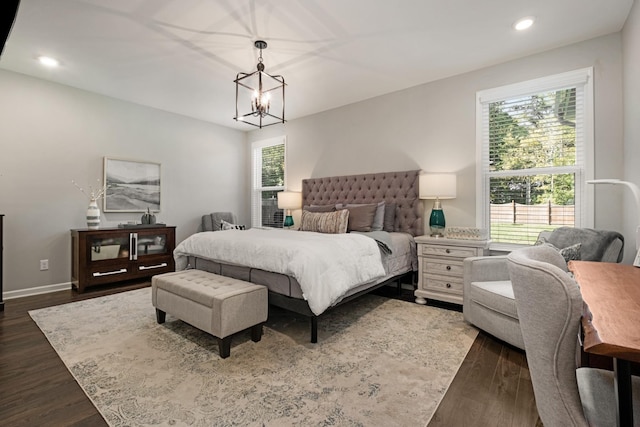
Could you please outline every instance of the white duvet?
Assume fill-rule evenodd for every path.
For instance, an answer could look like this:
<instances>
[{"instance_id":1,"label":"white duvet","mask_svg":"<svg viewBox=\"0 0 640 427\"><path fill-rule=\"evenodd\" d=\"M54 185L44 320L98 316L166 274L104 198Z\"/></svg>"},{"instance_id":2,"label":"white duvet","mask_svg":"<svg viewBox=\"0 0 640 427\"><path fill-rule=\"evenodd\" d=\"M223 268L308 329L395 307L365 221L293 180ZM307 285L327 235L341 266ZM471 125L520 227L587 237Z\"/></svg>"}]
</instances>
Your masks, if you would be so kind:
<instances>
[{"instance_id":1,"label":"white duvet","mask_svg":"<svg viewBox=\"0 0 640 427\"><path fill-rule=\"evenodd\" d=\"M296 278L313 313L318 315L337 302L350 289L384 276L385 272L377 243L369 237L355 234L325 234L310 232L270 229L251 229L243 231L232 230L196 233L179 244L174 251L177 271L187 267L187 256L192 255L211 260L247 266L273 272L289 275Z\"/></svg>"}]
</instances>

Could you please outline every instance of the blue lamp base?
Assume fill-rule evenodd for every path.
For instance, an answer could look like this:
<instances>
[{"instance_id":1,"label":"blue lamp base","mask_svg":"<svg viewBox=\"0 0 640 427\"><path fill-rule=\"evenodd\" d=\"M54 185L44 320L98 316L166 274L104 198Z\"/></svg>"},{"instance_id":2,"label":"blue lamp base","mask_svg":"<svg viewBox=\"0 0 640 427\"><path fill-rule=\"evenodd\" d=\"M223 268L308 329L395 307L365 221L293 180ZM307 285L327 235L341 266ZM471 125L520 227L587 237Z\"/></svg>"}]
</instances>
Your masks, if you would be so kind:
<instances>
[{"instance_id":1,"label":"blue lamp base","mask_svg":"<svg viewBox=\"0 0 640 427\"><path fill-rule=\"evenodd\" d=\"M285 218L284 223L284 227L290 228L291 227L295 224L294 223L293 219L291 215L287 215Z\"/></svg>"},{"instance_id":2,"label":"blue lamp base","mask_svg":"<svg viewBox=\"0 0 640 427\"><path fill-rule=\"evenodd\" d=\"M431 212L429 223L432 238L433 237L443 237L445 228L445 217L442 209L438 209L434 208Z\"/></svg>"}]
</instances>

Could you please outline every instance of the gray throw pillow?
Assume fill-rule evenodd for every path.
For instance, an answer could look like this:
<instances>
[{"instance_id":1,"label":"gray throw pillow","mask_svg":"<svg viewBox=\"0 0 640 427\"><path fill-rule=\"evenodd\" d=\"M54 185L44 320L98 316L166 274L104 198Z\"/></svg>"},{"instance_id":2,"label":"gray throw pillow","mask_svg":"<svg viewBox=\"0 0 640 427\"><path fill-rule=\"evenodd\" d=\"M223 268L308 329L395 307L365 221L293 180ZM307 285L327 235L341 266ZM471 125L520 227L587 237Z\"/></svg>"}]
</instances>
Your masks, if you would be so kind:
<instances>
[{"instance_id":1,"label":"gray throw pillow","mask_svg":"<svg viewBox=\"0 0 640 427\"><path fill-rule=\"evenodd\" d=\"M395 231L396 203L386 203L385 206L383 225L383 230L389 232Z\"/></svg>"},{"instance_id":2,"label":"gray throw pillow","mask_svg":"<svg viewBox=\"0 0 640 427\"><path fill-rule=\"evenodd\" d=\"M348 226L347 231L355 231L368 232L372 230L372 226L377 208L377 204L369 204L371 205L353 206L343 208L349 211Z\"/></svg>"},{"instance_id":3,"label":"gray throw pillow","mask_svg":"<svg viewBox=\"0 0 640 427\"><path fill-rule=\"evenodd\" d=\"M336 209L335 205L307 205L303 206L303 210L305 210L311 212L332 212L336 211Z\"/></svg>"},{"instance_id":4,"label":"gray throw pillow","mask_svg":"<svg viewBox=\"0 0 640 427\"><path fill-rule=\"evenodd\" d=\"M536 241L535 245L543 245L548 246L558 251L563 258L568 262L572 260L580 260L581 258L580 250L582 245L581 243L577 243L573 245L569 246L565 248L558 248L552 244L548 242L546 238L542 237Z\"/></svg>"},{"instance_id":5,"label":"gray throw pillow","mask_svg":"<svg viewBox=\"0 0 640 427\"><path fill-rule=\"evenodd\" d=\"M381 231L383 230L385 214L385 201L375 203L376 209L373 221L371 225L371 231ZM340 209L352 207L367 206L373 205L372 203L362 204L353 204L338 204L336 208Z\"/></svg>"}]
</instances>

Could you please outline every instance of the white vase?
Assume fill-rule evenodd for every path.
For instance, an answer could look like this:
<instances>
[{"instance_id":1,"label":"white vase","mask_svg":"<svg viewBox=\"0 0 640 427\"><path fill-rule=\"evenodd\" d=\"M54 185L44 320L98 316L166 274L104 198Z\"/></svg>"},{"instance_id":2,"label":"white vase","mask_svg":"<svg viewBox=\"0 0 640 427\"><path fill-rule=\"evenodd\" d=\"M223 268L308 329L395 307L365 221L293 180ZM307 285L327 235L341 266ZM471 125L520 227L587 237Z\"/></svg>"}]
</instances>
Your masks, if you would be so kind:
<instances>
[{"instance_id":1,"label":"white vase","mask_svg":"<svg viewBox=\"0 0 640 427\"><path fill-rule=\"evenodd\" d=\"M97 200L92 199L87 209L86 219L87 221L87 227L90 229L98 229L100 224L100 210L97 204Z\"/></svg>"}]
</instances>

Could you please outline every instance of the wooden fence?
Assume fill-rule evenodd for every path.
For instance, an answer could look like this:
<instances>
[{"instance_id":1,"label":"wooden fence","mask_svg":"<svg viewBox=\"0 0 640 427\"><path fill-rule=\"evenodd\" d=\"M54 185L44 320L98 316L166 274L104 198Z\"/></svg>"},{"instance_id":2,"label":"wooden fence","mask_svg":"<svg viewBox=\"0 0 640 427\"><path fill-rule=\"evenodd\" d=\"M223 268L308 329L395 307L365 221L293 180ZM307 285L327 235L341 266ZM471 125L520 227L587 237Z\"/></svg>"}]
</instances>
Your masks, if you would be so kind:
<instances>
[{"instance_id":1,"label":"wooden fence","mask_svg":"<svg viewBox=\"0 0 640 427\"><path fill-rule=\"evenodd\" d=\"M490 204L491 223L508 223L515 224L519 223L536 224L559 225L574 226L574 215L575 209L574 205L553 205L550 203L535 205L523 205L512 201L511 203L501 204Z\"/></svg>"}]
</instances>

